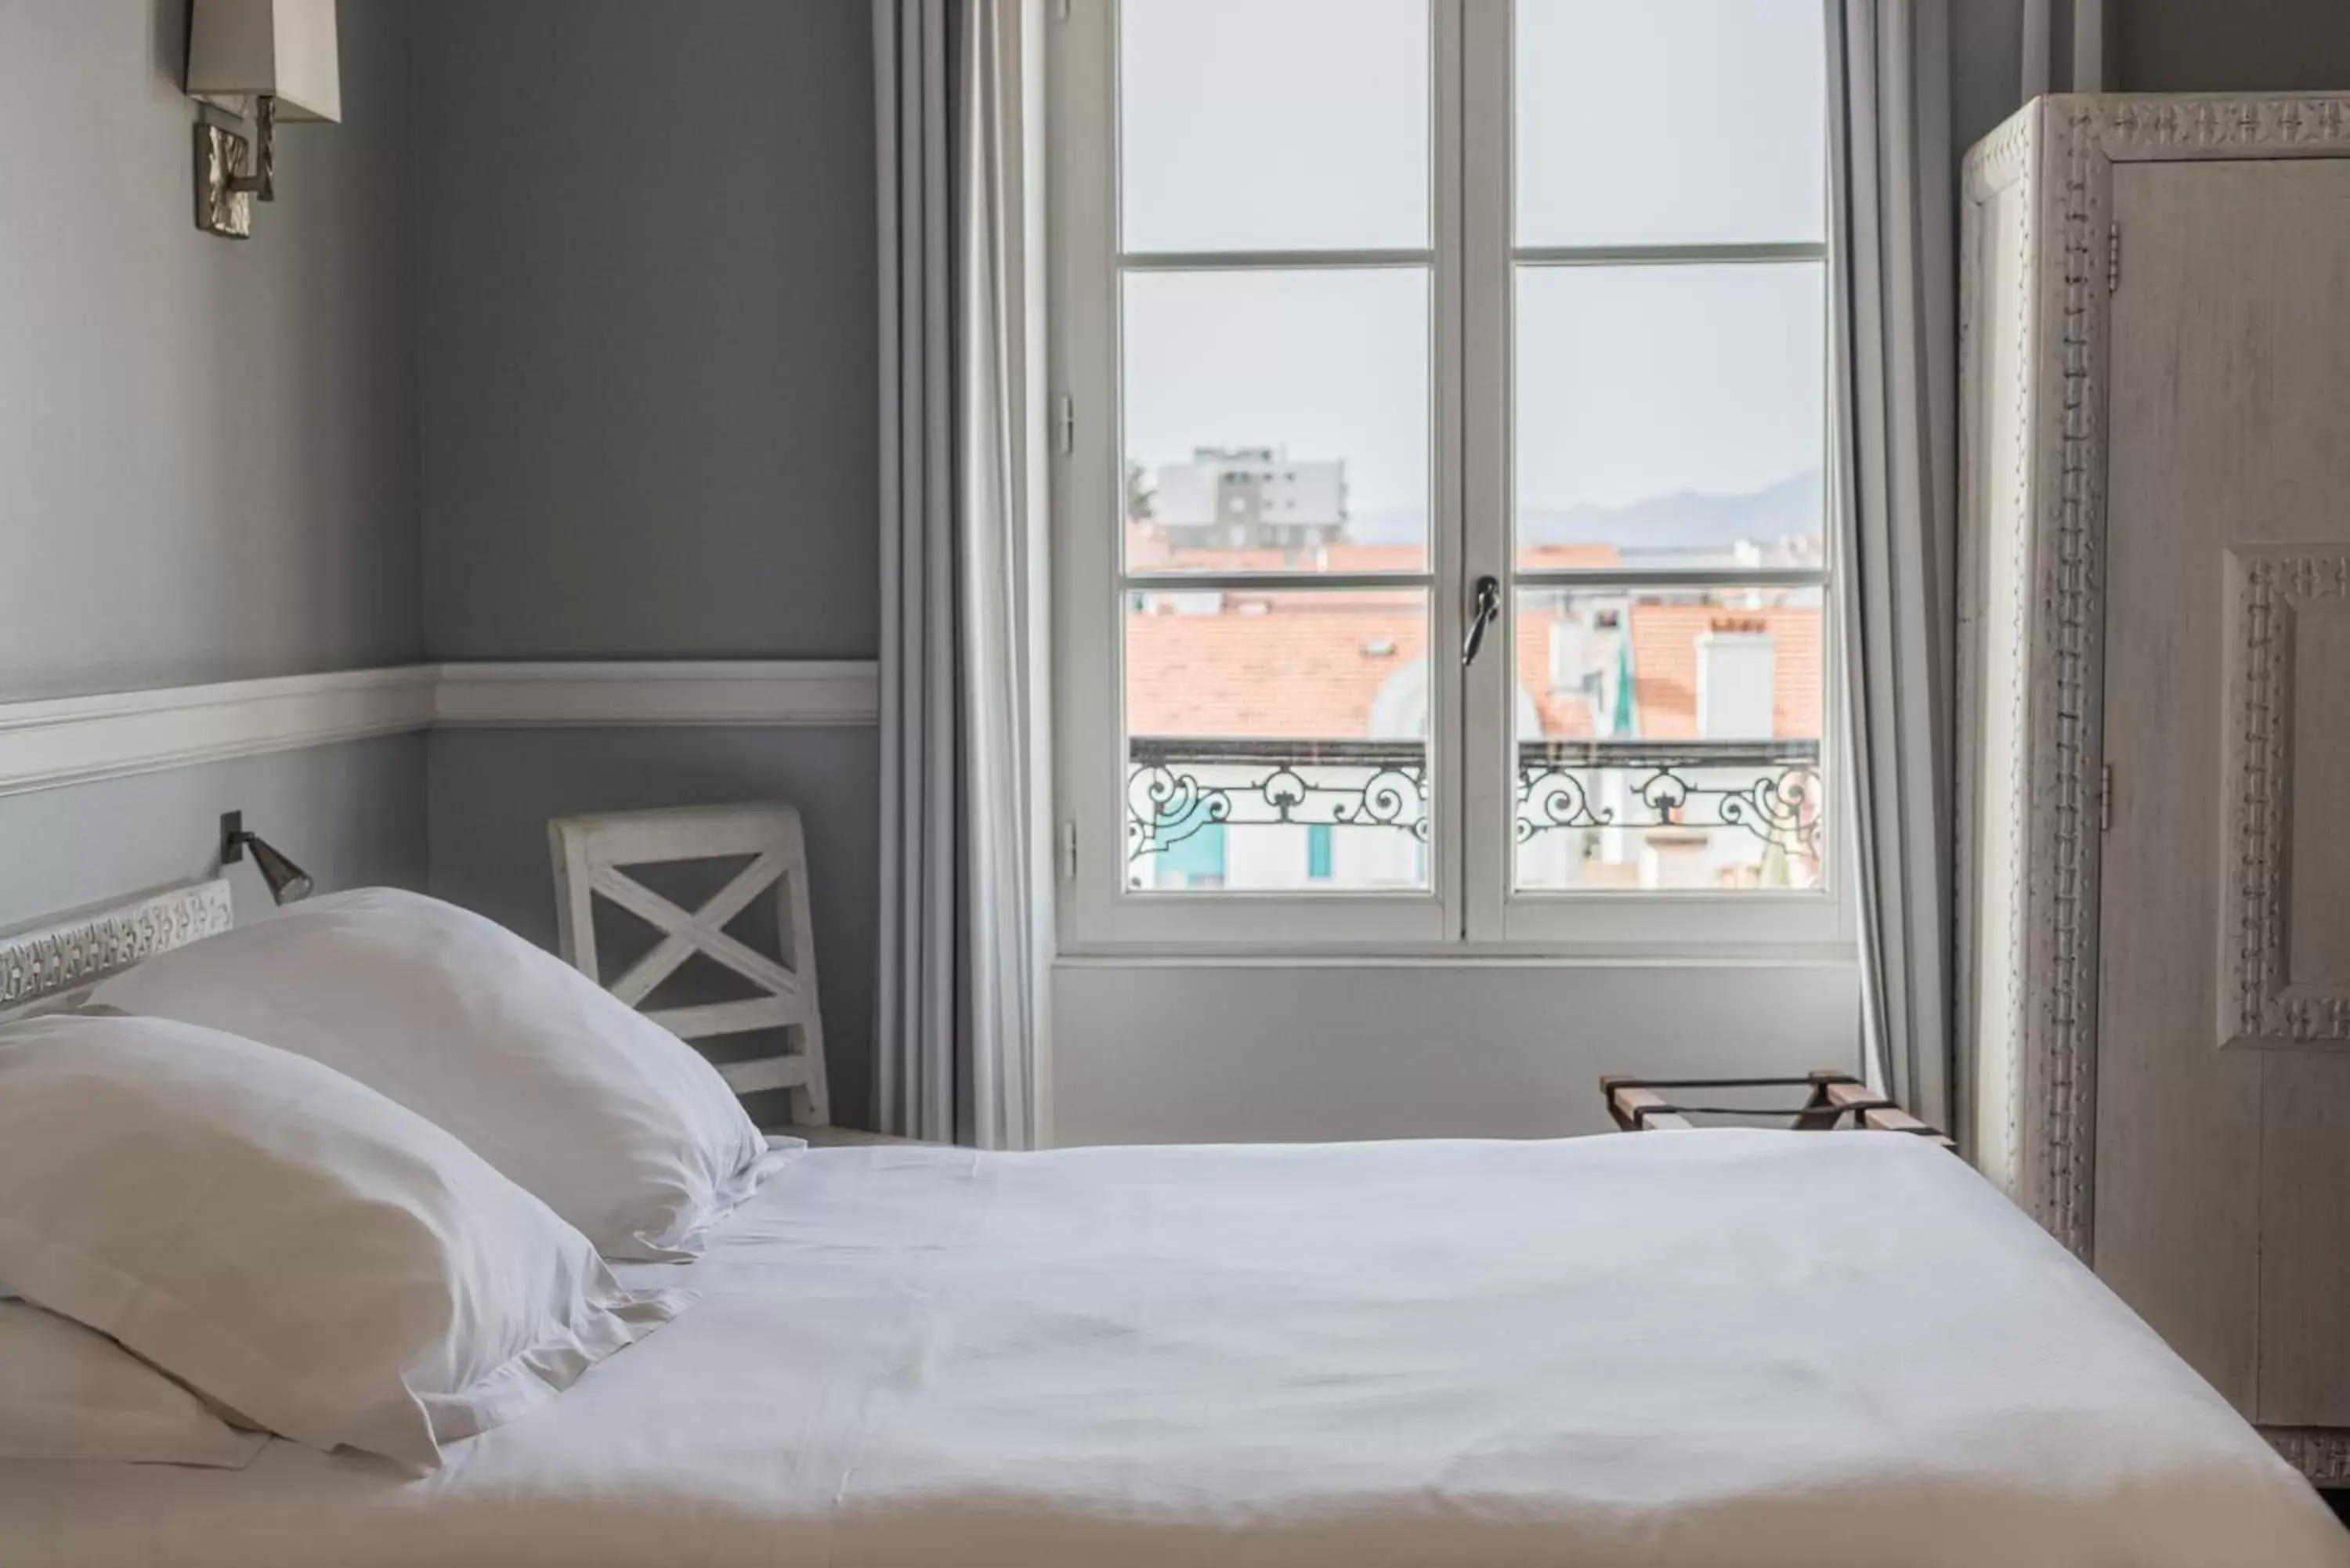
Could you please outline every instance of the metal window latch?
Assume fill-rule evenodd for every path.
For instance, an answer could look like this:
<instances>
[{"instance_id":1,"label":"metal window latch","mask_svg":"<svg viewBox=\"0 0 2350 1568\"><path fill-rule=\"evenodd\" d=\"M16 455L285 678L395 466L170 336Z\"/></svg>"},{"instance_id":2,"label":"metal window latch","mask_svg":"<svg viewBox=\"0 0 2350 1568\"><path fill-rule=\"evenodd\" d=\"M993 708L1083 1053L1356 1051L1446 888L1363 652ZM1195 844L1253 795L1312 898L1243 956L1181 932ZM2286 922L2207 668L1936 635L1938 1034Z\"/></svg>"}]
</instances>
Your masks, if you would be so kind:
<instances>
[{"instance_id":1,"label":"metal window latch","mask_svg":"<svg viewBox=\"0 0 2350 1568\"><path fill-rule=\"evenodd\" d=\"M1498 618L1501 607L1501 592L1498 579L1492 576L1479 577L1475 585L1472 613L1463 644L1461 658L1464 669L1472 664L1480 651L1488 628Z\"/></svg>"}]
</instances>

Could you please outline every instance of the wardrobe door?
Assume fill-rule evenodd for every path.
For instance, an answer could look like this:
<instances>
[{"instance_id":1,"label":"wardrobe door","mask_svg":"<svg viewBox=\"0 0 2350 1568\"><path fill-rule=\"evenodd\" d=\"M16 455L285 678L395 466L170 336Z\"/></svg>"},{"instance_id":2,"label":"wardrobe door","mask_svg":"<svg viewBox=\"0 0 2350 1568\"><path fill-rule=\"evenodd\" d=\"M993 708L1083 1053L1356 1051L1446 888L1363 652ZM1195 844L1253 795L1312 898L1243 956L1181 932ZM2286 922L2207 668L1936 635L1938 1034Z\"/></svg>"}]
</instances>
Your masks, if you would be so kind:
<instances>
[{"instance_id":1,"label":"wardrobe door","mask_svg":"<svg viewBox=\"0 0 2350 1568\"><path fill-rule=\"evenodd\" d=\"M2095 1246L2098 1272L2238 1407L2265 1425L2350 1427L2350 161L2310 161L2117 163L2111 182L2120 265L2111 307L2105 742L2112 813L2104 848Z\"/></svg>"}]
</instances>

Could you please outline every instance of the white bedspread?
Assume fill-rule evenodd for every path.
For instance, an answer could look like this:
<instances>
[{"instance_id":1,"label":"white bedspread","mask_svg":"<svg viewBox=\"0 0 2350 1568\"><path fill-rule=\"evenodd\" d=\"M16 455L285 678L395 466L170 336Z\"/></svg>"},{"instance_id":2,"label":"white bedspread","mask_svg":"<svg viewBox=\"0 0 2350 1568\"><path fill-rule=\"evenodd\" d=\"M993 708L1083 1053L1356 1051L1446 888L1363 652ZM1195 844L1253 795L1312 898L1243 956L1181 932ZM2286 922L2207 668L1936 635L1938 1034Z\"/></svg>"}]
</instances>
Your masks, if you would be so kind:
<instances>
[{"instance_id":1,"label":"white bedspread","mask_svg":"<svg viewBox=\"0 0 2350 1568\"><path fill-rule=\"evenodd\" d=\"M892 1147L811 1151L777 1178L691 1272L702 1303L527 1418L452 1449L451 1468L424 1481L276 1442L245 1471L0 1464L0 1562L108 1568L671 1568L753 1564L907 1568L1564 1564L1939 1564L2334 1565L2350 1563L2350 1536L2243 1422L2087 1273L1953 1158L1899 1137L1702 1132L1554 1142L1085 1150L1027 1157Z\"/></svg>"}]
</instances>

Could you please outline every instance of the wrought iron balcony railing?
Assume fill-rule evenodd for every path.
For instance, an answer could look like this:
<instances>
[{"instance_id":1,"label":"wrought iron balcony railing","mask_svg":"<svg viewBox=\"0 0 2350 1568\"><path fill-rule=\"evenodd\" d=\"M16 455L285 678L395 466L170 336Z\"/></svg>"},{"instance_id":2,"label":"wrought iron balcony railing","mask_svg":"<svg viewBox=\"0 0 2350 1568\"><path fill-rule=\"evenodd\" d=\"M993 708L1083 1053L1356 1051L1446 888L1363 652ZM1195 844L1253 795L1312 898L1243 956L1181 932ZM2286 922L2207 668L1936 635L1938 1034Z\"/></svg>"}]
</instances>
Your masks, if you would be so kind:
<instances>
[{"instance_id":1,"label":"wrought iron balcony railing","mask_svg":"<svg viewBox=\"0 0 2350 1568\"><path fill-rule=\"evenodd\" d=\"M1517 746L1514 832L1521 845L1555 831L1583 829L1728 828L1743 830L1768 846L1817 863L1823 824L1819 743L1814 741L1715 742L1612 740L1532 740ZM1127 837L1130 866L1167 851L1214 826L1315 826L1400 833L1425 843L1429 830L1426 747L1419 742L1138 738L1129 742ZM1625 774L1628 790L1595 792L1595 774ZM1620 793L1627 808L1596 803L1595 793Z\"/></svg>"}]
</instances>

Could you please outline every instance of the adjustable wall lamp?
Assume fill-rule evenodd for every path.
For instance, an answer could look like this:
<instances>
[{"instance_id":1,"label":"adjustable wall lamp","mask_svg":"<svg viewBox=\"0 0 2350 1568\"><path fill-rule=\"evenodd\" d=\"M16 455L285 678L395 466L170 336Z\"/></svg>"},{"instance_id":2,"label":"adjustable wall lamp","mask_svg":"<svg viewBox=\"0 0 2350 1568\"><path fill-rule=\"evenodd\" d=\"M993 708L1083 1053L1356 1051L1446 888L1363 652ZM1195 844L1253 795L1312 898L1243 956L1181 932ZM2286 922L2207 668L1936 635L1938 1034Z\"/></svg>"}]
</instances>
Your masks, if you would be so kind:
<instances>
[{"instance_id":1,"label":"adjustable wall lamp","mask_svg":"<svg viewBox=\"0 0 2350 1568\"><path fill-rule=\"evenodd\" d=\"M223 815L220 858L223 867L243 861L249 846L255 869L260 873L276 904L281 906L307 898L313 890L313 880L307 872L258 836L243 829L241 811Z\"/></svg>"},{"instance_id":2,"label":"adjustable wall lamp","mask_svg":"<svg viewBox=\"0 0 2350 1568\"><path fill-rule=\"evenodd\" d=\"M203 122L194 129L195 219L199 229L217 236L242 239L251 235L253 202L275 200L275 139L278 121L340 122L341 113L336 0L193 0L191 11L186 92L255 125L252 139L215 123Z\"/></svg>"}]
</instances>

